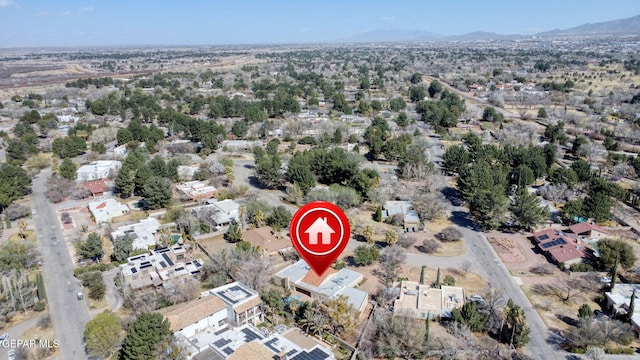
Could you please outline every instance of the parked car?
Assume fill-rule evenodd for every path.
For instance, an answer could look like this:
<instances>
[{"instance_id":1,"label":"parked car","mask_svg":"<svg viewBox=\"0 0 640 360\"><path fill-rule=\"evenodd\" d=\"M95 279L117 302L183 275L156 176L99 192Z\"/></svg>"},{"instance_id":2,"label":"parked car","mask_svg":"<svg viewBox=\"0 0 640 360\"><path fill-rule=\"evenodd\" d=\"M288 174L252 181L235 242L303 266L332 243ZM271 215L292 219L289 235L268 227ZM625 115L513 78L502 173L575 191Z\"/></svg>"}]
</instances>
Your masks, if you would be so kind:
<instances>
[{"instance_id":1,"label":"parked car","mask_svg":"<svg viewBox=\"0 0 640 360\"><path fill-rule=\"evenodd\" d=\"M83 300L84 298L84 296L82 292L78 292L77 295L77 299L79 300Z\"/></svg>"}]
</instances>

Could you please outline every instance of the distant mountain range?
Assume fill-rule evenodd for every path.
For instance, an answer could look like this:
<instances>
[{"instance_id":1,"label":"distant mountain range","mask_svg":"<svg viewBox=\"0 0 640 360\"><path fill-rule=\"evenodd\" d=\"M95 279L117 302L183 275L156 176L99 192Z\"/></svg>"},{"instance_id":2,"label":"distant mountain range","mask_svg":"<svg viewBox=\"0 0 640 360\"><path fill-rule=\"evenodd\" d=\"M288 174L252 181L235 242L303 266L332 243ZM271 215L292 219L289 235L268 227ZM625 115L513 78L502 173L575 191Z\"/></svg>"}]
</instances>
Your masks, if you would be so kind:
<instances>
[{"instance_id":1,"label":"distant mountain range","mask_svg":"<svg viewBox=\"0 0 640 360\"><path fill-rule=\"evenodd\" d=\"M564 36L605 35L640 35L640 15L628 18L596 23L589 23L563 30L557 29L549 31L538 33L534 35L500 34L489 32L478 31L460 35L449 36L420 30L379 29L365 32L357 35L337 40L340 42L354 42L358 43L379 42L410 42L446 40L483 40L514 39L535 36L541 37Z\"/></svg>"}]
</instances>

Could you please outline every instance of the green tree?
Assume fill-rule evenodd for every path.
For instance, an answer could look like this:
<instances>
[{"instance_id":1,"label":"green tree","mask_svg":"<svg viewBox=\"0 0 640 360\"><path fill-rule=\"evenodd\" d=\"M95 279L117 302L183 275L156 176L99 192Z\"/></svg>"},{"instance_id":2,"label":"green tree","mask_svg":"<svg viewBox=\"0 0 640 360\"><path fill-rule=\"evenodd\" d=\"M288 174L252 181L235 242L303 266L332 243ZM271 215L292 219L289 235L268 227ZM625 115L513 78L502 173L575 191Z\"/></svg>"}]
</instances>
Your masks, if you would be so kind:
<instances>
[{"instance_id":1,"label":"green tree","mask_svg":"<svg viewBox=\"0 0 640 360\"><path fill-rule=\"evenodd\" d=\"M406 113L407 112L401 111L398 115L394 120L398 126L404 129L405 127L409 125L408 117Z\"/></svg>"},{"instance_id":2,"label":"green tree","mask_svg":"<svg viewBox=\"0 0 640 360\"><path fill-rule=\"evenodd\" d=\"M144 197L147 202L150 209L158 209L163 208L167 206L171 200L172 196L171 185L169 181L160 177L156 176L151 176L146 183L143 188L143 193Z\"/></svg>"},{"instance_id":3,"label":"green tree","mask_svg":"<svg viewBox=\"0 0 640 360\"><path fill-rule=\"evenodd\" d=\"M588 140L583 136L580 135L576 136L572 144L572 154L577 155L579 151L582 146L588 144Z\"/></svg>"},{"instance_id":4,"label":"green tree","mask_svg":"<svg viewBox=\"0 0 640 360\"><path fill-rule=\"evenodd\" d=\"M580 182L585 182L590 180L592 176L591 171L591 167L590 163L584 160L580 159L575 161L571 165L571 169L576 173L577 177Z\"/></svg>"},{"instance_id":5,"label":"green tree","mask_svg":"<svg viewBox=\"0 0 640 360\"><path fill-rule=\"evenodd\" d=\"M599 261L601 270L605 271L611 269L615 264L617 260L621 267L626 270L631 269L634 265L637 259L634 253L632 246L626 241L614 239L601 239L598 245L598 248L600 255Z\"/></svg>"},{"instance_id":6,"label":"green tree","mask_svg":"<svg viewBox=\"0 0 640 360\"><path fill-rule=\"evenodd\" d=\"M568 188L572 188L578 181L578 178L574 170L570 168L565 168L561 167L552 171L547 179L553 184L557 184L562 183L566 184Z\"/></svg>"},{"instance_id":7,"label":"green tree","mask_svg":"<svg viewBox=\"0 0 640 360\"><path fill-rule=\"evenodd\" d=\"M366 225L363 231L363 235L368 244L374 244L375 229L370 225Z\"/></svg>"},{"instance_id":8,"label":"green tree","mask_svg":"<svg viewBox=\"0 0 640 360\"><path fill-rule=\"evenodd\" d=\"M512 178L512 183L518 186L518 189L524 189L528 186L533 184L536 178L533 170L526 165L522 164L513 169L511 176Z\"/></svg>"},{"instance_id":9,"label":"green tree","mask_svg":"<svg viewBox=\"0 0 640 360\"><path fill-rule=\"evenodd\" d=\"M343 138L342 131L340 128L336 128L333 136L332 141L334 144L338 144L342 143Z\"/></svg>"},{"instance_id":10,"label":"green tree","mask_svg":"<svg viewBox=\"0 0 640 360\"><path fill-rule=\"evenodd\" d=\"M591 308L588 304L582 304L579 309L578 312L578 318L582 321L589 321L593 319L594 314Z\"/></svg>"},{"instance_id":11,"label":"green tree","mask_svg":"<svg viewBox=\"0 0 640 360\"><path fill-rule=\"evenodd\" d=\"M595 222L603 222L611 219L611 209L613 204L611 198L604 193L600 192L591 192L588 197L584 201L584 208L588 217L592 218Z\"/></svg>"},{"instance_id":12,"label":"green tree","mask_svg":"<svg viewBox=\"0 0 640 360\"><path fill-rule=\"evenodd\" d=\"M266 153L270 155L276 155L278 152L278 147L280 144L280 140L276 139L272 139L267 143L266 148Z\"/></svg>"},{"instance_id":13,"label":"green tree","mask_svg":"<svg viewBox=\"0 0 640 360\"><path fill-rule=\"evenodd\" d=\"M515 196L513 204L511 205L510 210L514 219L520 228L525 229L532 229L549 219L550 213L548 206L541 207L540 199L534 194L524 189Z\"/></svg>"},{"instance_id":14,"label":"green tree","mask_svg":"<svg viewBox=\"0 0 640 360\"><path fill-rule=\"evenodd\" d=\"M525 346L529 342L530 338L529 336L530 332L523 309L514 303L512 299L509 299L503 310L503 312L505 319L505 324L502 328L502 333L501 335L503 342L508 343L516 348L520 348Z\"/></svg>"},{"instance_id":15,"label":"green tree","mask_svg":"<svg viewBox=\"0 0 640 360\"><path fill-rule=\"evenodd\" d=\"M31 189L31 179L27 174L25 170L18 166L13 165L9 163L0 164L0 210L2 210L9 206L12 202L29 193Z\"/></svg>"},{"instance_id":16,"label":"green tree","mask_svg":"<svg viewBox=\"0 0 640 360\"><path fill-rule=\"evenodd\" d=\"M244 138L246 135L248 131L248 124L246 120L239 120L235 122L234 122L231 129L231 133L235 135L236 137L240 138Z\"/></svg>"},{"instance_id":17,"label":"green tree","mask_svg":"<svg viewBox=\"0 0 640 360\"><path fill-rule=\"evenodd\" d=\"M126 128L120 128L117 130L116 137L118 145L124 145L130 142L134 139L132 133Z\"/></svg>"},{"instance_id":18,"label":"green tree","mask_svg":"<svg viewBox=\"0 0 640 360\"><path fill-rule=\"evenodd\" d=\"M260 159L260 160L256 165L256 171L257 175L260 180L266 187L271 188L275 188L282 184L282 173L281 169L282 165L280 160L277 155L266 155Z\"/></svg>"},{"instance_id":19,"label":"green tree","mask_svg":"<svg viewBox=\"0 0 640 360\"><path fill-rule=\"evenodd\" d=\"M433 98L444 90L444 89L441 83L436 80L435 80L431 82L428 88L428 92L430 97Z\"/></svg>"},{"instance_id":20,"label":"green tree","mask_svg":"<svg viewBox=\"0 0 640 360\"><path fill-rule=\"evenodd\" d=\"M67 158L65 158L60 164L58 168L58 171L59 175L66 179L73 180L77 179L76 178L76 169L77 169L76 165L71 159Z\"/></svg>"},{"instance_id":21,"label":"green tree","mask_svg":"<svg viewBox=\"0 0 640 360\"><path fill-rule=\"evenodd\" d=\"M97 358L108 359L118 351L122 342L123 334L123 329L118 316L106 309L105 311L97 315L85 325L84 336L86 344L86 348L89 355Z\"/></svg>"},{"instance_id":22,"label":"green tree","mask_svg":"<svg viewBox=\"0 0 640 360\"><path fill-rule=\"evenodd\" d=\"M86 240L78 243L78 254L81 258L86 259L91 259L95 261L99 261L104 255L104 251L103 244L101 236L94 232L89 234Z\"/></svg>"},{"instance_id":23,"label":"green tree","mask_svg":"<svg viewBox=\"0 0 640 360\"><path fill-rule=\"evenodd\" d=\"M468 151L462 146L458 145L454 145L447 148L443 156L444 167L448 170L454 172L458 172L469 163L470 159L470 155Z\"/></svg>"},{"instance_id":24,"label":"green tree","mask_svg":"<svg viewBox=\"0 0 640 360\"><path fill-rule=\"evenodd\" d=\"M93 271L86 273L82 274L81 277L82 285L87 288L89 292L88 295L90 299L97 300L102 300L104 296L106 291L106 287L102 273L103 272L97 271Z\"/></svg>"},{"instance_id":25,"label":"green tree","mask_svg":"<svg viewBox=\"0 0 640 360\"><path fill-rule=\"evenodd\" d=\"M537 116L540 119L546 119L548 116L546 109L544 107L540 107L538 111Z\"/></svg>"},{"instance_id":26,"label":"green tree","mask_svg":"<svg viewBox=\"0 0 640 360\"><path fill-rule=\"evenodd\" d=\"M567 142L567 138L564 127L564 122L560 121L556 124L548 124L545 130L544 135L549 141L549 142L553 143L557 142L563 145Z\"/></svg>"},{"instance_id":27,"label":"green tree","mask_svg":"<svg viewBox=\"0 0 640 360\"><path fill-rule=\"evenodd\" d=\"M504 116L493 107L489 106L484 109L482 119L483 121L494 122L503 122L504 120Z\"/></svg>"},{"instance_id":28,"label":"green tree","mask_svg":"<svg viewBox=\"0 0 640 360\"><path fill-rule=\"evenodd\" d=\"M413 84L419 84L422 82L423 78L422 74L418 73L414 73L410 78L410 83Z\"/></svg>"},{"instance_id":29,"label":"green tree","mask_svg":"<svg viewBox=\"0 0 640 360\"><path fill-rule=\"evenodd\" d=\"M424 280L425 276L426 266L424 265L422 265L421 268L419 284L423 285L424 284Z\"/></svg>"},{"instance_id":30,"label":"green tree","mask_svg":"<svg viewBox=\"0 0 640 360\"><path fill-rule=\"evenodd\" d=\"M164 319L160 313L141 313L129 327L123 345L121 353L121 359L127 360L153 359L158 358L162 351L169 347L173 337L168 320Z\"/></svg>"},{"instance_id":31,"label":"green tree","mask_svg":"<svg viewBox=\"0 0 640 360\"><path fill-rule=\"evenodd\" d=\"M501 225L508 208L508 199L499 188L495 188L492 190L490 189L481 191L477 193L469 200L468 200L470 213L483 229L496 229Z\"/></svg>"},{"instance_id":32,"label":"green tree","mask_svg":"<svg viewBox=\"0 0 640 360\"><path fill-rule=\"evenodd\" d=\"M80 155L84 153L86 149L86 142L83 138L76 136L69 136L65 138L57 138L53 140L52 147L52 152L60 158L74 157Z\"/></svg>"},{"instance_id":33,"label":"green tree","mask_svg":"<svg viewBox=\"0 0 640 360\"><path fill-rule=\"evenodd\" d=\"M119 263L124 263L133 251L133 240L129 236L125 236L113 240L113 248L114 248L112 256L113 260Z\"/></svg>"},{"instance_id":34,"label":"green tree","mask_svg":"<svg viewBox=\"0 0 640 360\"><path fill-rule=\"evenodd\" d=\"M405 109L407 105L406 104L405 100L401 97L396 97L390 100L390 109L397 112Z\"/></svg>"},{"instance_id":35,"label":"green tree","mask_svg":"<svg viewBox=\"0 0 640 360\"><path fill-rule=\"evenodd\" d=\"M287 171L287 176L289 181L298 186L303 193L306 194L316 185L314 177L312 172L308 165L301 164L295 163L290 162Z\"/></svg>"},{"instance_id":36,"label":"green tree","mask_svg":"<svg viewBox=\"0 0 640 360\"><path fill-rule=\"evenodd\" d=\"M378 260L380 255L379 250L374 246L370 246L362 245L357 247L354 251L354 261L360 266L365 266L373 264L374 262Z\"/></svg>"},{"instance_id":37,"label":"green tree","mask_svg":"<svg viewBox=\"0 0 640 360\"><path fill-rule=\"evenodd\" d=\"M382 220L382 210L381 206L378 206L374 215L374 221L379 222L383 221Z\"/></svg>"},{"instance_id":38,"label":"green tree","mask_svg":"<svg viewBox=\"0 0 640 360\"><path fill-rule=\"evenodd\" d=\"M238 243L236 242L242 241L243 238L241 230L239 226L235 224L231 224L228 229L224 236L225 240L231 243Z\"/></svg>"},{"instance_id":39,"label":"green tree","mask_svg":"<svg viewBox=\"0 0 640 360\"><path fill-rule=\"evenodd\" d=\"M398 234L396 231L392 230L389 230L385 232L385 242L389 245L395 245L398 241Z\"/></svg>"},{"instance_id":40,"label":"green tree","mask_svg":"<svg viewBox=\"0 0 640 360\"><path fill-rule=\"evenodd\" d=\"M421 101L425 98L427 93L423 86L414 86L416 87L411 87L409 90L409 98L411 102L415 103L419 101Z\"/></svg>"},{"instance_id":41,"label":"green tree","mask_svg":"<svg viewBox=\"0 0 640 360\"><path fill-rule=\"evenodd\" d=\"M478 311L476 302L471 301L467 301L461 308L454 308L452 311L452 320L462 325L468 326L471 331L477 332L482 331L488 319L489 315L490 314Z\"/></svg>"},{"instance_id":42,"label":"green tree","mask_svg":"<svg viewBox=\"0 0 640 360\"><path fill-rule=\"evenodd\" d=\"M278 206L273 208L268 216L267 215L266 222L267 224L277 231L282 229L288 227L292 216L290 212L283 206Z\"/></svg>"}]
</instances>

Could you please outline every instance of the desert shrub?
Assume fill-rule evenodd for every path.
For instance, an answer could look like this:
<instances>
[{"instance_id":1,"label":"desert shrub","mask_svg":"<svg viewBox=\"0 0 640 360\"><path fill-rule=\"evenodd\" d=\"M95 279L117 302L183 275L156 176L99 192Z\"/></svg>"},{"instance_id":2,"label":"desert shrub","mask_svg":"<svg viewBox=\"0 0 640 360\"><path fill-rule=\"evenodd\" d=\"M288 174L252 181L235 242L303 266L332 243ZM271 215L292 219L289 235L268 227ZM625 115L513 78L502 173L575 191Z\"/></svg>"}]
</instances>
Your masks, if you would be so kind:
<instances>
[{"instance_id":1,"label":"desert shrub","mask_svg":"<svg viewBox=\"0 0 640 360\"><path fill-rule=\"evenodd\" d=\"M456 228L452 226L451 226L442 230L440 233L436 234L436 238L437 238L442 241L449 242L453 241L457 241L461 239L463 235L462 235L461 231Z\"/></svg>"},{"instance_id":2,"label":"desert shrub","mask_svg":"<svg viewBox=\"0 0 640 360\"><path fill-rule=\"evenodd\" d=\"M622 354L627 355L633 355L635 350L632 348L622 348L616 347L618 348L613 348L607 347L609 348L605 348L605 353L610 354L618 355Z\"/></svg>"},{"instance_id":3,"label":"desert shrub","mask_svg":"<svg viewBox=\"0 0 640 360\"><path fill-rule=\"evenodd\" d=\"M397 244L403 248L407 249L414 245L414 244L416 240L414 237L410 237L405 234L401 234L399 237Z\"/></svg>"},{"instance_id":4,"label":"desert shrub","mask_svg":"<svg viewBox=\"0 0 640 360\"><path fill-rule=\"evenodd\" d=\"M9 220L14 221L21 218L28 216L30 213L30 208L26 206L18 204L11 204L5 209L5 213Z\"/></svg>"},{"instance_id":5,"label":"desert shrub","mask_svg":"<svg viewBox=\"0 0 640 360\"><path fill-rule=\"evenodd\" d=\"M419 249L421 251L430 254L435 252L442 247L442 245L438 240L432 239L425 239Z\"/></svg>"},{"instance_id":6,"label":"desert shrub","mask_svg":"<svg viewBox=\"0 0 640 360\"><path fill-rule=\"evenodd\" d=\"M569 269L574 272L588 272L593 271L595 270L593 266L591 264L585 263L575 263L577 264L572 264Z\"/></svg>"},{"instance_id":7,"label":"desert shrub","mask_svg":"<svg viewBox=\"0 0 640 360\"><path fill-rule=\"evenodd\" d=\"M549 275L553 274L554 270L554 266L550 264L544 264L540 265L534 266L530 268L530 272L531 272L538 275Z\"/></svg>"},{"instance_id":8,"label":"desert shrub","mask_svg":"<svg viewBox=\"0 0 640 360\"><path fill-rule=\"evenodd\" d=\"M455 278L451 275L446 275L443 281L444 285L449 286L455 286Z\"/></svg>"},{"instance_id":9,"label":"desert shrub","mask_svg":"<svg viewBox=\"0 0 640 360\"><path fill-rule=\"evenodd\" d=\"M41 300L41 301L36 302L33 308L35 311L40 312L45 310L45 302Z\"/></svg>"}]
</instances>

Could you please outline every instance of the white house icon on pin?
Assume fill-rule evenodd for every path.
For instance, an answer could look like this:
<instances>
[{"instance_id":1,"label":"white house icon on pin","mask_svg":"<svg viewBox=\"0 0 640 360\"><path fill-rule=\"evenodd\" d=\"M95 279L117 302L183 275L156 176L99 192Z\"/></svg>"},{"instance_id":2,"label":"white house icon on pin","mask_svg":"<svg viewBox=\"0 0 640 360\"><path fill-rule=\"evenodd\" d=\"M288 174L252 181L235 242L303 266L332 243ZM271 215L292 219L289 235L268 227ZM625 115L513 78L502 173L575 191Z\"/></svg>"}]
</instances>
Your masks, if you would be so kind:
<instances>
[{"instance_id":1,"label":"white house icon on pin","mask_svg":"<svg viewBox=\"0 0 640 360\"><path fill-rule=\"evenodd\" d=\"M309 235L309 245L318 245L318 234L322 234L322 245L327 245L331 244L331 234L334 234L335 232L327 223L327 217L319 218L310 226L303 232Z\"/></svg>"}]
</instances>

